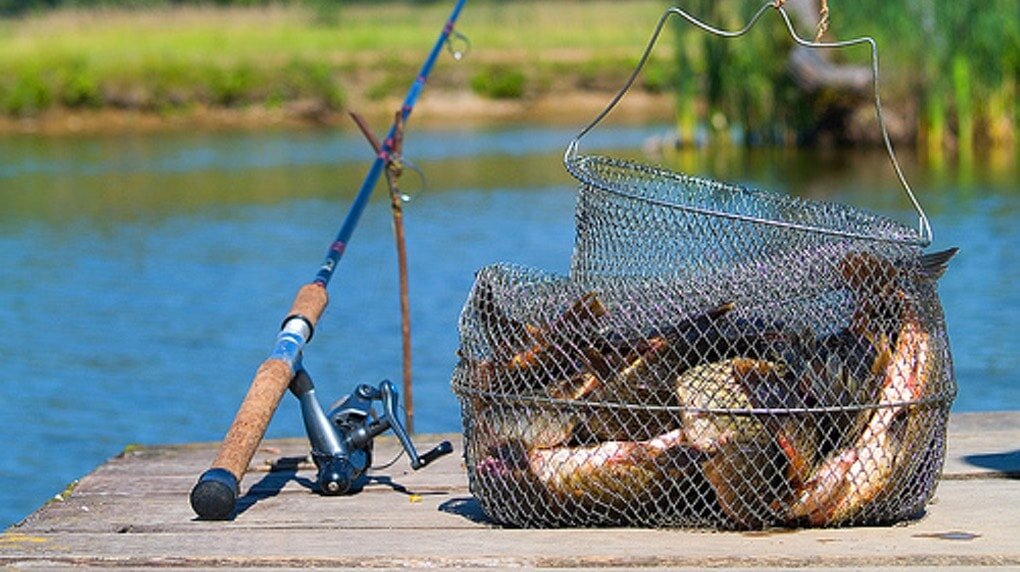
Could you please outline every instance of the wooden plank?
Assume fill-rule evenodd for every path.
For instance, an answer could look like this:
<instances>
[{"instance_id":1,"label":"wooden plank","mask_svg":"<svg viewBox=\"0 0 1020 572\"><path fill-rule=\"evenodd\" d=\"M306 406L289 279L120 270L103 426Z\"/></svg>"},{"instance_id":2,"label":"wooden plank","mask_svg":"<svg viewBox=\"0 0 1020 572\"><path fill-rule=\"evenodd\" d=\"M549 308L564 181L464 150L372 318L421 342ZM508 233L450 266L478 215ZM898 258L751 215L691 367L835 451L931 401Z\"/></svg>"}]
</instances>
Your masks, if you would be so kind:
<instances>
[{"instance_id":1,"label":"wooden plank","mask_svg":"<svg viewBox=\"0 0 1020 572\"><path fill-rule=\"evenodd\" d=\"M128 478L124 476L90 475L81 480L74 492L79 495L148 497L154 495L177 495L193 486L197 480L197 476L148 476L144 478ZM399 492L426 494L437 491L467 490L466 476L462 473L439 482L434 476L425 479L423 473L408 471L394 472L382 471L370 474L364 492L395 490ZM317 493L314 484L315 470L303 470L296 474L280 471L269 473L247 473L242 483L242 492L262 496L278 492L300 492L308 494Z\"/></svg>"},{"instance_id":2,"label":"wooden plank","mask_svg":"<svg viewBox=\"0 0 1020 572\"><path fill-rule=\"evenodd\" d=\"M1020 476L1020 413L1012 412L996 412L992 413L952 414L948 428L946 461L943 473L945 479L974 478L1015 478Z\"/></svg>"},{"instance_id":3,"label":"wooden plank","mask_svg":"<svg viewBox=\"0 0 1020 572\"><path fill-rule=\"evenodd\" d=\"M1020 431L1020 412L1014 411L1000 411L998 412L962 413L953 413L950 417L948 428L950 434L957 433L980 433L990 431Z\"/></svg>"},{"instance_id":4,"label":"wooden plank","mask_svg":"<svg viewBox=\"0 0 1020 572\"><path fill-rule=\"evenodd\" d=\"M167 493L175 494L194 485L200 473L206 469L215 452L211 450L199 452L202 462L185 462L191 471L180 471L177 462L171 457L150 458L144 450L114 459L81 480L75 490L75 494L140 495ZM370 470L368 490L379 488L402 488L410 490L463 488L467 486L466 470L457 449L454 453L439 459L422 471L413 471L404 458L388 468ZM267 463L259 462L254 469L245 474L241 484L242 492L254 488L258 491L281 486L296 490L307 490L315 478L314 466L304 462L296 469L270 471ZM157 466L164 466L166 471L158 471ZM392 459L391 454L384 459Z\"/></svg>"},{"instance_id":5,"label":"wooden plank","mask_svg":"<svg viewBox=\"0 0 1020 572\"><path fill-rule=\"evenodd\" d=\"M219 443L201 443L197 444L142 447L125 452L96 469L96 473L130 474L138 476L151 475L178 475L195 478L207 468L214 458L219 447ZM306 439L289 438L266 441L257 451L250 468L256 471L265 471L268 463L284 457L306 457L310 449ZM457 452L442 458L421 474L453 472L458 472L459 454L463 443L460 434L439 434L424 436L416 436L416 445L422 452L444 440L451 440ZM388 461L397 455L400 450L399 442L391 436L381 436L376 439L373 463L378 464ZM398 462L398 466L407 467L406 458Z\"/></svg>"},{"instance_id":6,"label":"wooden plank","mask_svg":"<svg viewBox=\"0 0 1020 572\"><path fill-rule=\"evenodd\" d=\"M257 460L257 469L244 477L243 511L231 522L196 521L187 500L191 486L215 455L217 443L147 448L124 453L85 477L67 500L49 504L0 536L0 565L170 566L379 567L638 567L765 566L856 567L1020 565L1020 510L1020 477L1020 432L1020 413L987 415L955 416L949 430L946 476L924 518L904 526L749 533L713 533L679 530L599 529L518 530L491 525L467 490L459 436L418 436L424 445L448 438L458 450L422 471L411 471L404 460L379 473L386 479L351 497L322 497L309 490L315 473L307 465L295 470L267 472L261 460L304 456L308 445L301 439L267 441ZM376 462L389 459L398 448L394 439L377 441Z\"/></svg>"},{"instance_id":7,"label":"wooden plank","mask_svg":"<svg viewBox=\"0 0 1020 572\"><path fill-rule=\"evenodd\" d=\"M383 528L390 529L445 528L449 529L474 527L477 520L485 517L467 491L426 493L421 495L368 492L356 496L324 497L303 490L262 497L249 504L242 501L240 514L229 523L196 520L185 495L161 495L144 498L144 510L138 510L138 505L119 497L75 496L65 501L53 503L44 511L29 518L18 530L33 534L64 532L72 533L173 532L209 532L223 529L226 524L231 530L267 528L308 529L338 529ZM475 520L464 517L466 509L477 511Z\"/></svg>"},{"instance_id":8,"label":"wooden plank","mask_svg":"<svg viewBox=\"0 0 1020 572\"><path fill-rule=\"evenodd\" d=\"M585 568L599 566L791 566L819 565L864 567L906 565L1020 565L1020 517L1012 506L1003 506L1000 499L1020 496L1020 482L1004 479L989 481L952 481L944 483L936 504L925 518L908 526L749 533L707 533L681 530L601 529L522 530L482 527L427 527L393 531L384 527L350 528L340 519L334 528L296 529L292 527L239 528L236 523L195 523L194 528L159 532L126 530L120 534L17 531L24 536L43 538L43 542L0 543L0 564L17 565L39 559L57 563L139 565L151 563L203 566L227 564L239 566L393 566L511 566Z\"/></svg>"}]
</instances>

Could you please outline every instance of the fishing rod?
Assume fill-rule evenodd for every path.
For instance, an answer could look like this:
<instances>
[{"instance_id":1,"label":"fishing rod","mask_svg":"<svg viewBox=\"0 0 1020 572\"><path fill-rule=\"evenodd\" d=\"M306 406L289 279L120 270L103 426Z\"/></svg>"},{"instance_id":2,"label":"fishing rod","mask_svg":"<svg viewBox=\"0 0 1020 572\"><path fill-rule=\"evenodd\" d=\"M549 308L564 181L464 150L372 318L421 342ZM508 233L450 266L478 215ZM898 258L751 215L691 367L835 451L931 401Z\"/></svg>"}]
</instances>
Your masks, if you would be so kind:
<instances>
[{"instance_id":1,"label":"fishing rod","mask_svg":"<svg viewBox=\"0 0 1020 572\"><path fill-rule=\"evenodd\" d=\"M300 363L302 350L312 337L316 326L328 302L327 287L385 167L391 162L398 131L409 117L443 47L448 46L457 20L466 0L458 0L406 96L397 117L384 140L339 230L313 280L300 288L283 322L270 355L260 366L210 468L201 475L190 495L191 506L199 517L205 519L227 519L234 511L239 494L239 483L250 462L283 395L302 368ZM450 451L449 443L444 443L421 457L413 468L420 468L435 458ZM305 403L310 384L303 382L290 389ZM345 443L331 443L329 451L345 452ZM309 431L314 450L317 439ZM410 453L413 462L417 458L411 446ZM401 442L408 448L410 441L402 438Z\"/></svg>"}]
</instances>

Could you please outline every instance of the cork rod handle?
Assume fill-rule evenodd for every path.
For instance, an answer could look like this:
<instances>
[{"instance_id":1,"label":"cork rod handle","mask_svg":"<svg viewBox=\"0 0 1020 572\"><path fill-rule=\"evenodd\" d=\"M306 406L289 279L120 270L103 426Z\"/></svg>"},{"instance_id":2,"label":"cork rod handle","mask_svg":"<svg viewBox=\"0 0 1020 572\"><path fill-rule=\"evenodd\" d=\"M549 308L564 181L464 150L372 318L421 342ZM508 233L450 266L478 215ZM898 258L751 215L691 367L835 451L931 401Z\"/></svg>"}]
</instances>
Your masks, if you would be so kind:
<instances>
[{"instance_id":1,"label":"cork rod handle","mask_svg":"<svg viewBox=\"0 0 1020 572\"><path fill-rule=\"evenodd\" d=\"M247 469L275 411L294 374L290 364L278 359L266 359L258 369L250 387L224 439L217 456L211 467L225 469L239 479Z\"/></svg>"},{"instance_id":2,"label":"cork rod handle","mask_svg":"<svg viewBox=\"0 0 1020 572\"><path fill-rule=\"evenodd\" d=\"M273 415L294 374L294 364L304 344L328 303L328 296L324 287L317 282L302 287L295 298L271 356L261 364L209 470L203 474L191 492L191 505L200 518L218 520L227 518L233 513L239 491L239 483L250 463L263 437Z\"/></svg>"}]
</instances>

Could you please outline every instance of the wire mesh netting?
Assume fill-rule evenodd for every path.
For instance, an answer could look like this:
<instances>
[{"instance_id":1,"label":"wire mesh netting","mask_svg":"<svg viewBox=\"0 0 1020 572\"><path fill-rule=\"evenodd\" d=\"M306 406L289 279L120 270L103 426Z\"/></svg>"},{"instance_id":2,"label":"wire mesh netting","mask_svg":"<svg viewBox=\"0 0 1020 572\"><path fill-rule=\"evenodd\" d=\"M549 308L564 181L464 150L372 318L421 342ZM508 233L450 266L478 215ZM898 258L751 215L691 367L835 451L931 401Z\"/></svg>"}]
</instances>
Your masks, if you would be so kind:
<instances>
[{"instance_id":1,"label":"wire mesh netting","mask_svg":"<svg viewBox=\"0 0 1020 572\"><path fill-rule=\"evenodd\" d=\"M471 489L491 519L516 526L666 526L752 529L775 526L835 526L891 522L916 516L930 498L942 467L948 411L956 391L947 336L935 285L953 251L924 255L918 233L893 221L852 207L797 199L782 194L724 184L606 157L578 156L566 165L580 183L576 214L577 233L570 277L501 264L480 271L462 313L460 359L452 383L462 405L466 460Z\"/></svg>"}]
</instances>

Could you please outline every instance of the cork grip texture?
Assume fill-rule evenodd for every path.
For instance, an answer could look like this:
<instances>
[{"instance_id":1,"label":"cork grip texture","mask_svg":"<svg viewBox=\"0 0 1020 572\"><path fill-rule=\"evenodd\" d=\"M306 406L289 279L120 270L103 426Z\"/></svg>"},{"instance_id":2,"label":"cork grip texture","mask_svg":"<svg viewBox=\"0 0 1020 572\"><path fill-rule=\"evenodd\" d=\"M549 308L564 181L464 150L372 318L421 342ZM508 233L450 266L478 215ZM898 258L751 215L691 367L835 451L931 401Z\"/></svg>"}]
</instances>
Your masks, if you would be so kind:
<instances>
[{"instance_id":1,"label":"cork grip texture","mask_svg":"<svg viewBox=\"0 0 1020 572\"><path fill-rule=\"evenodd\" d=\"M247 468L256 450L277 407L293 376L293 371L287 362L276 359L268 359L260 366L249 390L222 444L212 467L226 469L240 480Z\"/></svg>"},{"instance_id":2,"label":"cork grip texture","mask_svg":"<svg viewBox=\"0 0 1020 572\"><path fill-rule=\"evenodd\" d=\"M300 315L309 320L313 326L317 323L328 302L328 296L325 287L318 283L311 283L303 286L299 291L295 299L288 315Z\"/></svg>"}]
</instances>

